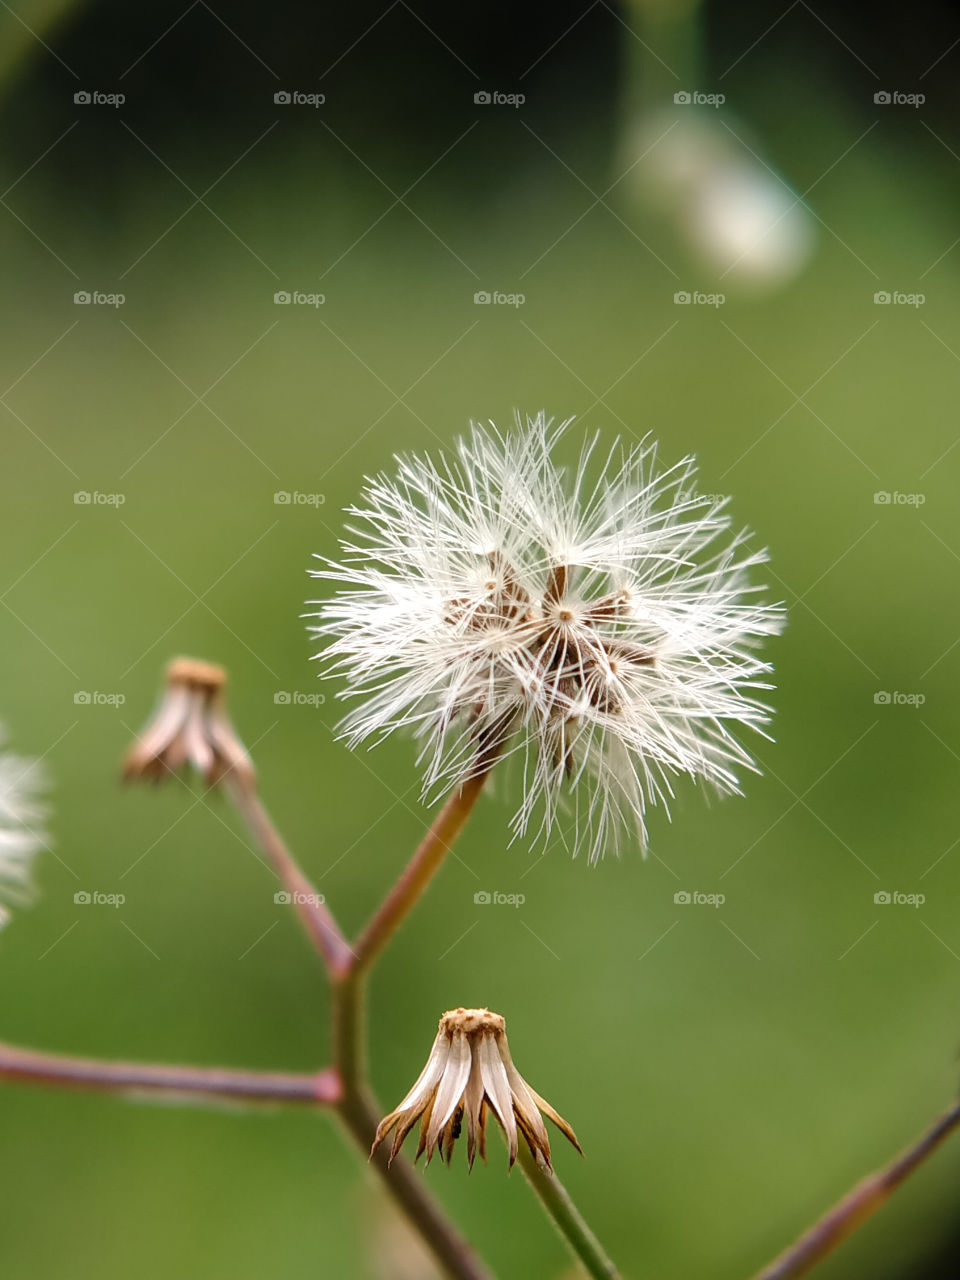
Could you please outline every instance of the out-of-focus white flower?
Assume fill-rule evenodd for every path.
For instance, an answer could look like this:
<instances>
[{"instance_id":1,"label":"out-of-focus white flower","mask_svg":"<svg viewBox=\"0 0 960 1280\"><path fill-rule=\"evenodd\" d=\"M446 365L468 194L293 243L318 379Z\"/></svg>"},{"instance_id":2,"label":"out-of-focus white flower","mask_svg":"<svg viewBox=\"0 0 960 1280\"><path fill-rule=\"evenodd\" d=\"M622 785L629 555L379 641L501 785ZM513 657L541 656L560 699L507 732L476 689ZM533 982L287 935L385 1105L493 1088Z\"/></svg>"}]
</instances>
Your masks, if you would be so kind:
<instances>
[{"instance_id":1,"label":"out-of-focus white flower","mask_svg":"<svg viewBox=\"0 0 960 1280\"><path fill-rule=\"evenodd\" d=\"M5 904L23 905L29 902L33 894L31 874L35 853L46 844L46 837L40 828L44 815L38 796L43 780L35 761L0 750L0 930L9 922L10 915ZM0 725L0 747L5 739L5 733Z\"/></svg>"},{"instance_id":2,"label":"out-of-focus white flower","mask_svg":"<svg viewBox=\"0 0 960 1280\"><path fill-rule=\"evenodd\" d=\"M679 118L661 112L638 128L629 148L645 158L632 172L632 181L644 198L676 221L696 253L713 273L720 272L728 287L741 282L755 288L783 284L794 276L809 262L815 243L815 227L808 209L773 168L762 163L736 138L743 126L727 130L708 113L692 107L681 107Z\"/></svg>"},{"instance_id":3,"label":"out-of-focus white flower","mask_svg":"<svg viewBox=\"0 0 960 1280\"><path fill-rule=\"evenodd\" d=\"M731 734L731 725L763 726L768 712L754 697L770 668L753 652L759 638L781 630L782 609L759 602L747 574L766 554L745 549L746 534L732 536L724 499L695 495L693 459L660 470L655 444L616 445L594 468L595 436L569 471L557 466L552 453L569 422L555 427L542 413L506 435L477 425L452 457L399 459L397 475L369 479L340 559L313 573L340 585L337 595L318 603L316 634L332 639L325 652L329 672L347 676L346 696L360 699L341 727L351 746L408 727L422 739L426 791L461 782L502 754L521 764L524 798L512 822L516 833L550 830L560 801L568 795L575 812L575 848L586 844L593 860L628 826L645 847L644 805L668 799L675 775L702 776L723 791L738 791L737 769L753 763Z\"/></svg>"}]
</instances>

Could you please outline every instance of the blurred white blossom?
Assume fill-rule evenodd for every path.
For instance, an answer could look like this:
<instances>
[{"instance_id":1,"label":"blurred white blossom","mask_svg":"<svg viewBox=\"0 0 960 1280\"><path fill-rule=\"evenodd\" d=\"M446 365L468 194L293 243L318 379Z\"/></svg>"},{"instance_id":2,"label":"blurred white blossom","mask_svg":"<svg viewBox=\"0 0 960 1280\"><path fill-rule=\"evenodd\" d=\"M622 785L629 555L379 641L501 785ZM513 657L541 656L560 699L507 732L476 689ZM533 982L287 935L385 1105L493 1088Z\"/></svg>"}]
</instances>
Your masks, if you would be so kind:
<instances>
[{"instance_id":1,"label":"blurred white blossom","mask_svg":"<svg viewBox=\"0 0 960 1280\"><path fill-rule=\"evenodd\" d=\"M5 734L0 725L0 930L9 921L9 912L5 904L24 905L32 898L32 866L36 852L47 843L41 826L45 814L38 795L43 782L37 762L2 750Z\"/></svg>"},{"instance_id":2,"label":"blurred white blossom","mask_svg":"<svg viewBox=\"0 0 960 1280\"><path fill-rule=\"evenodd\" d=\"M634 184L642 183L642 195L674 220L694 251L712 272L718 272L731 283L742 282L754 287L772 287L786 282L800 272L809 260L815 244L815 228L810 212L781 176L741 142L742 124L733 132L708 112L682 107L679 118L660 113L636 129L625 154L625 165L632 165L640 154L645 158L632 170Z\"/></svg>"},{"instance_id":3,"label":"blurred white blossom","mask_svg":"<svg viewBox=\"0 0 960 1280\"><path fill-rule=\"evenodd\" d=\"M766 556L746 548L746 534L731 535L724 499L696 496L693 459L661 469L654 442L615 446L594 466L595 436L569 471L556 464L554 451L569 422L555 427L542 413L508 434L476 425L452 457L399 459L397 474L369 479L339 562L327 561L313 575L339 584L338 594L317 603L315 632L331 641L325 651L328 673L346 676L346 695L358 701L341 728L351 745L409 727L421 738L426 792L460 783L501 754L517 761L523 774L522 801L512 823L516 833L550 831L560 802L568 798L574 810L575 842L596 858L628 828L645 847L645 804L668 800L675 775L701 776L723 791L738 791L737 769L753 762L731 734L732 726L761 727L769 717L754 693L766 687L767 664L754 652L758 640L781 629L782 610L758 600L748 572Z\"/></svg>"}]
</instances>

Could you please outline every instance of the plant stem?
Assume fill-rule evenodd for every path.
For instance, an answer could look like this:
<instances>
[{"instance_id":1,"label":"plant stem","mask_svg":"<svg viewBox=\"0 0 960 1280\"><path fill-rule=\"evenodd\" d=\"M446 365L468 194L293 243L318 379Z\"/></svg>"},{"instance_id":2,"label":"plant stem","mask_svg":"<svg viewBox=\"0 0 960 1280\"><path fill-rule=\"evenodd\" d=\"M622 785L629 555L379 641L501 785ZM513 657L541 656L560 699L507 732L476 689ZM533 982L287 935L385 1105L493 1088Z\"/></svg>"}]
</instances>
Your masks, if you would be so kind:
<instances>
[{"instance_id":1,"label":"plant stem","mask_svg":"<svg viewBox=\"0 0 960 1280\"><path fill-rule=\"evenodd\" d=\"M350 1135L366 1154L370 1152L381 1112L366 1082L365 1021L366 975L358 968L333 985L334 1054L339 1076L343 1080L344 1093L336 1109ZM427 1190L424 1180L403 1156L388 1167L388 1149L382 1146L372 1158L372 1163L381 1179L445 1272L458 1280L493 1280L468 1241L455 1230Z\"/></svg>"},{"instance_id":2,"label":"plant stem","mask_svg":"<svg viewBox=\"0 0 960 1280\"><path fill-rule=\"evenodd\" d=\"M272 864L300 917L305 929L323 958L332 977L336 977L348 970L354 958L354 953L320 894L302 871L277 830L253 786L231 773L224 778L226 789L255 839Z\"/></svg>"},{"instance_id":3,"label":"plant stem","mask_svg":"<svg viewBox=\"0 0 960 1280\"><path fill-rule=\"evenodd\" d=\"M457 1232L426 1188L425 1181L408 1160L401 1156L387 1169L388 1149L382 1146L370 1161L387 1189L447 1275L458 1280L493 1280L492 1273L488 1271L468 1241ZM346 1095L336 1109L350 1135L365 1152L369 1152L377 1126L379 1111L373 1098L364 1086Z\"/></svg>"},{"instance_id":4,"label":"plant stem","mask_svg":"<svg viewBox=\"0 0 960 1280\"><path fill-rule=\"evenodd\" d=\"M580 1214L563 1185L556 1176L538 1163L525 1145L521 1143L519 1153L519 1163L531 1187L558 1231L576 1257L581 1261L589 1275L597 1280L619 1280L620 1273Z\"/></svg>"},{"instance_id":5,"label":"plant stem","mask_svg":"<svg viewBox=\"0 0 960 1280\"><path fill-rule=\"evenodd\" d=\"M856 1186L792 1245L757 1275L754 1280L790 1280L807 1274L881 1207L889 1197L952 1133L960 1128L960 1102L952 1104L920 1138L886 1166L867 1177Z\"/></svg>"},{"instance_id":6,"label":"plant stem","mask_svg":"<svg viewBox=\"0 0 960 1280\"><path fill-rule=\"evenodd\" d=\"M342 1091L338 1074L331 1069L312 1074L299 1074L107 1061L40 1052L0 1043L0 1078L116 1093L152 1094L185 1101L209 1098L222 1101L332 1106L340 1100Z\"/></svg>"},{"instance_id":7,"label":"plant stem","mask_svg":"<svg viewBox=\"0 0 960 1280\"><path fill-rule=\"evenodd\" d=\"M449 796L405 869L354 944L353 971L366 971L396 930L418 901L459 834L482 790L493 763L492 757Z\"/></svg>"},{"instance_id":8,"label":"plant stem","mask_svg":"<svg viewBox=\"0 0 960 1280\"><path fill-rule=\"evenodd\" d=\"M366 1154L370 1151L381 1112L366 1082L365 1015L367 973L373 961L420 898L457 837L484 785L489 765L455 790L445 803L405 869L354 945L352 961L346 971L332 978L334 1059L345 1093L336 1109L347 1129ZM470 1244L450 1224L409 1162L403 1156L388 1167L388 1149L380 1148L371 1160L382 1180L445 1272L458 1280L492 1280Z\"/></svg>"}]
</instances>

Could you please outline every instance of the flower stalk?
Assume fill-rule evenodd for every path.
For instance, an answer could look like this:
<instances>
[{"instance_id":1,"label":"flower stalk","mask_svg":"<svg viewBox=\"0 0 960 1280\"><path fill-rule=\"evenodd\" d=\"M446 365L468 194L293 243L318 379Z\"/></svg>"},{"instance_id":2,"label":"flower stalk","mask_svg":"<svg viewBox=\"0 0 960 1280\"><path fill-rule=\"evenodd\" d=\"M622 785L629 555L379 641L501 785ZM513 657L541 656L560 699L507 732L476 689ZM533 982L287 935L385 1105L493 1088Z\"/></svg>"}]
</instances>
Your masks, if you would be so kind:
<instances>
[{"instance_id":1,"label":"flower stalk","mask_svg":"<svg viewBox=\"0 0 960 1280\"><path fill-rule=\"evenodd\" d=\"M323 959L332 979L343 977L351 968L354 952L326 904L312 883L302 871L274 824L256 790L245 778L229 774L225 779L226 790L253 837L268 858L299 916L305 930Z\"/></svg>"},{"instance_id":2,"label":"flower stalk","mask_svg":"<svg viewBox=\"0 0 960 1280\"><path fill-rule=\"evenodd\" d=\"M400 925L419 900L455 842L481 793L493 764L493 759L471 774L448 798L401 875L355 942L352 968L355 976L366 972Z\"/></svg>"},{"instance_id":3,"label":"flower stalk","mask_svg":"<svg viewBox=\"0 0 960 1280\"><path fill-rule=\"evenodd\" d=\"M580 1214L566 1189L553 1172L538 1162L527 1148L520 1146L518 1161L529 1184L560 1235L594 1280L619 1280L620 1273Z\"/></svg>"},{"instance_id":4,"label":"flower stalk","mask_svg":"<svg viewBox=\"0 0 960 1280\"><path fill-rule=\"evenodd\" d=\"M793 1244L755 1276L754 1280L793 1280L806 1275L883 1206L896 1189L930 1157L953 1132L960 1130L960 1101L949 1107L920 1138L886 1166L870 1175L858 1184Z\"/></svg>"}]
</instances>

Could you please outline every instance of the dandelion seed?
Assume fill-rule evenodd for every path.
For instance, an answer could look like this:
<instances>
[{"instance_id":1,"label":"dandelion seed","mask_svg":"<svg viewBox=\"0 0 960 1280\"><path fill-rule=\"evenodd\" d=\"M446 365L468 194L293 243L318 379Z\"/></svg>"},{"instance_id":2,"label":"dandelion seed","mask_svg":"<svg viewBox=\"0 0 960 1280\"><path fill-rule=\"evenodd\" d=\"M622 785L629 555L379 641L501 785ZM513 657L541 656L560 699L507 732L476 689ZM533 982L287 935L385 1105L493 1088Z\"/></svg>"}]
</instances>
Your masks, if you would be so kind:
<instances>
[{"instance_id":1,"label":"dandelion seed","mask_svg":"<svg viewBox=\"0 0 960 1280\"><path fill-rule=\"evenodd\" d=\"M476 425L451 458L400 458L396 475L369 479L338 562L327 561L313 575L337 583L338 593L318 604L313 631L329 642L323 654L329 674L346 677L345 697L358 699L340 730L351 746L409 728L421 741L425 796L461 783L500 754L520 764L523 799L512 821L515 834L547 835L566 799L573 809L574 849L586 846L593 861L631 830L644 850L646 804L669 801L676 776L702 777L721 791L739 792L738 769L754 763L730 732L736 725L762 730L769 710L756 698L771 668L755 653L759 640L782 629L783 609L760 602L748 577L766 553L747 550L745 533L731 535L725 500L695 494L692 458L661 470L655 443L620 444L596 464L597 438L586 443L575 466L565 471L552 456L569 422L556 426L542 414L506 434Z\"/></svg>"}]
</instances>

